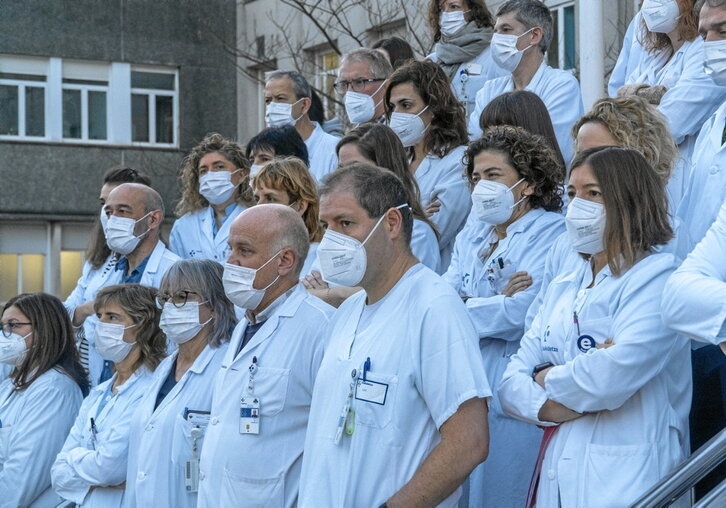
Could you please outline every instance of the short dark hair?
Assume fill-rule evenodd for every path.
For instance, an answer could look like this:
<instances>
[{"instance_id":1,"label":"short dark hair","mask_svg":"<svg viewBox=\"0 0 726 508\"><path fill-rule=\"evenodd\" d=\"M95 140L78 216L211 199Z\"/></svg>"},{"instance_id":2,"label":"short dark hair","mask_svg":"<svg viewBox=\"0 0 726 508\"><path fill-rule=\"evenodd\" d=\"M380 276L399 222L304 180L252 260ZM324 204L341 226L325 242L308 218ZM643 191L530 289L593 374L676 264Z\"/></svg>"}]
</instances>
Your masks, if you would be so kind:
<instances>
[{"instance_id":1,"label":"short dark hair","mask_svg":"<svg viewBox=\"0 0 726 508\"><path fill-rule=\"evenodd\" d=\"M501 94L488 103L482 112L478 123L483 133L490 127L501 125L510 125L520 127L529 132L543 137L555 153L557 159L564 169L565 162L555 134L550 115L545 104L538 95L527 90L518 90Z\"/></svg>"},{"instance_id":2,"label":"short dark hair","mask_svg":"<svg viewBox=\"0 0 726 508\"><path fill-rule=\"evenodd\" d=\"M103 177L103 184L140 183L151 187L151 179L149 175L125 165L117 165L106 170Z\"/></svg>"},{"instance_id":3,"label":"short dark hair","mask_svg":"<svg viewBox=\"0 0 726 508\"><path fill-rule=\"evenodd\" d=\"M389 170L367 163L356 163L339 168L325 177L322 186L319 191L320 197L342 190L351 191L357 202L367 213L369 218L376 219L382 216L391 208L397 207L407 203L407 194L401 179ZM410 207L405 207L400 209L403 219L403 236L406 244L410 249L410 244L413 226L413 217Z\"/></svg>"},{"instance_id":4,"label":"short dark hair","mask_svg":"<svg viewBox=\"0 0 726 508\"><path fill-rule=\"evenodd\" d=\"M590 165L601 189L606 213L606 222L604 235L608 264L615 276L632 267L644 252L651 251L654 246L665 244L673 237L673 231L669 222L667 195L661 179L653 168L638 151L626 148L612 147L595 147L578 153L572 163L571 174L583 165Z\"/></svg>"},{"instance_id":5,"label":"short dark hair","mask_svg":"<svg viewBox=\"0 0 726 508\"><path fill-rule=\"evenodd\" d=\"M472 176L474 168L474 158L483 151L492 151L500 153L507 157L509 163L525 181L532 185L534 192L527 200L532 209L541 208L548 211L560 211L562 207L562 182L564 175L564 168L556 158L554 152L542 137L531 133L519 127L507 126L497 126L489 129L478 139L470 144L465 153L464 158L467 176L471 185L473 185Z\"/></svg>"},{"instance_id":6,"label":"short dark hair","mask_svg":"<svg viewBox=\"0 0 726 508\"><path fill-rule=\"evenodd\" d=\"M394 70L400 67L409 61L416 59L411 45L407 41L399 37L393 37L381 39L375 42L371 47L371 49L381 49L385 50L389 57L392 66Z\"/></svg>"},{"instance_id":7,"label":"short dark hair","mask_svg":"<svg viewBox=\"0 0 726 508\"><path fill-rule=\"evenodd\" d=\"M273 152L276 157L291 156L297 157L301 160L309 167L309 157L307 147L299 134L293 126L285 125L287 126L266 128L249 140L245 149L245 155L249 160L254 152L261 150L269 150Z\"/></svg>"},{"instance_id":8,"label":"short dark hair","mask_svg":"<svg viewBox=\"0 0 726 508\"><path fill-rule=\"evenodd\" d=\"M548 8L543 1L537 0L507 0L499 9L496 15L498 17L515 11L515 18L528 29L539 27L543 29L543 36L538 46L542 53L545 54L552 40L553 34L553 25L552 16Z\"/></svg>"},{"instance_id":9,"label":"short dark hair","mask_svg":"<svg viewBox=\"0 0 726 508\"><path fill-rule=\"evenodd\" d=\"M324 110L323 103L319 95L314 88L311 88L311 105L307 113L310 120L314 122L318 122L322 126L325 121L325 114Z\"/></svg>"}]
</instances>

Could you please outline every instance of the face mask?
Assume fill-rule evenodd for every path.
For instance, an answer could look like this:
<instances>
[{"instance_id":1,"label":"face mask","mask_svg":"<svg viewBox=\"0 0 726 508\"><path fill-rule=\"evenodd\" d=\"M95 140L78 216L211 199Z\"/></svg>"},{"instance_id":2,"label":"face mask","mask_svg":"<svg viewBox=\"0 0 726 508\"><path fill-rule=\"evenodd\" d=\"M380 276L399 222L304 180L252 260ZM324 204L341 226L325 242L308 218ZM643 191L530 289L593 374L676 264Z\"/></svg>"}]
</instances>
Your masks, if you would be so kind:
<instances>
[{"instance_id":1,"label":"face mask","mask_svg":"<svg viewBox=\"0 0 726 508\"><path fill-rule=\"evenodd\" d=\"M213 205L218 205L227 202L232 196L236 187L231 181L232 175L242 170L238 169L232 172L226 171L210 171L200 177L199 181L200 185L199 189L200 193L207 201Z\"/></svg>"},{"instance_id":2,"label":"face mask","mask_svg":"<svg viewBox=\"0 0 726 508\"><path fill-rule=\"evenodd\" d=\"M372 97L385 85L386 81L385 80L373 94L369 95L352 91L345 92L344 103L347 115L351 123L357 124L367 122L374 119L376 107L381 104L382 100L375 104Z\"/></svg>"},{"instance_id":3,"label":"face mask","mask_svg":"<svg viewBox=\"0 0 726 508\"><path fill-rule=\"evenodd\" d=\"M166 335L169 338L177 344L182 344L190 340L197 335L204 326L211 321L212 317L203 323L199 322L199 309L200 305L207 302L192 302L188 301L180 308L174 306L172 302L165 302L162 312L159 325Z\"/></svg>"},{"instance_id":4,"label":"face mask","mask_svg":"<svg viewBox=\"0 0 726 508\"><path fill-rule=\"evenodd\" d=\"M135 327L136 325L125 327L121 324L99 322L96 323L95 334L95 345L98 352L103 359L111 362L118 363L124 360L128 355L135 343L128 343L123 340L124 332L126 329Z\"/></svg>"},{"instance_id":5,"label":"face mask","mask_svg":"<svg viewBox=\"0 0 726 508\"><path fill-rule=\"evenodd\" d=\"M327 229L317 249L317 255L320 265L320 269L323 279L327 282L342 286L351 287L358 285L364 277L367 266L367 254L364 246L368 240L381 223L386 215L384 213L378 220L365 239L361 242L350 236ZM404 204L395 208L400 209L410 206Z\"/></svg>"},{"instance_id":6,"label":"face mask","mask_svg":"<svg viewBox=\"0 0 726 508\"><path fill-rule=\"evenodd\" d=\"M669 33L676 29L680 15L680 9L677 0L645 0L641 9L642 16L649 31L655 33Z\"/></svg>"},{"instance_id":7,"label":"face mask","mask_svg":"<svg viewBox=\"0 0 726 508\"><path fill-rule=\"evenodd\" d=\"M301 98L293 104L276 102L269 102L266 107L265 119L267 127L282 127L288 125L294 125L304 115L300 115L297 119L292 116L292 107L304 99Z\"/></svg>"},{"instance_id":8,"label":"face mask","mask_svg":"<svg viewBox=\"0 0 726 508\"><path fill-rule=\"evenodd\" d=\"M565 220L567 232L572 245L575 250L582 253L591 255L601 252L605 249L604 242L604 233L606 220L605 209L603 204L598 203L579 198L575 198L569 203Z\"/></svg>"},{"instance_id":9,"label":"face mask","mask_svg":"<svg viewBox=\"0 0 726 508\"><path fill-rule=\"evenodd\" d=\"M225 263L223 275L223 285L227 296L233 303L241 308L251 310L257 308L262 300L267 289L277 282L279 275L267 286L261 289L254 288L254 282L257 272L278 256L280 250L267 261L258 268L254 269L235 265L229 263Z\"/></svg>"},{"instance_id":10,"label":"face mask","mask_svg":"<svg viewBox=\"0 0 726 508\"><path fill-rule=\"evenodd\" d=\"M703 44L704 56L704 72L709 75L713 82L720 86L726 86L726 40L721 40L717 41L708 41Z\"/></svg>"},{"instance_id":11,"label":"face mask","mask_svg":"<svg viewBox=\"0 0 726 508\"><path fill-rule=\"evenodd\" d=\"M150 212L137 220L130 218L124 218L112 215L108 219L106 227L104 231L108 247L112 250L122 255L127 255L135 249L143 236L147 234L151 229L149 229L137 237L134 234L135 224L144 219L153 212Z\"/></svg>"},{"instance_id":12,"label":"face mask","mask_svg":"<svg viewBox=\"0 0 726 508\"><path fill-rule=\"evenodd\" d=\"M440 29L443 36L452 36L461 30L467 23L464 14L470 11L442 12L440 16Z\"/></svg>"},{"instance_id":13,"label":"face mask","mask_svg":"<svg viewBox=\"0 0 726 508\"><path fill-rule=\"evenodd\" d=\"M22 337L15 333L11 333L9 338L0 333L0 363L13 366L16 366L20 364L24 358L27 350L25 339L33 332L31 332Z\"/></svg>"},{"instance_id":14,"label":"face mask","mask_svg":"<svg viewBox=\"0 0 726 508\"><path fill-rule=\"evenodd\" d=\"M254 177L262 168L265 164L252 164L250 170L250 178Z\"/></svg>"},{"instance_id":15,"label":"face mask","mask_svg":"<svg viewBox=\"0 0 726 508\"><path fill-rule=\"evenodd\" d=\"M428 126L424 126L424 124L420 117L421 114L427 110L429 106L426 106L422 111L417 114L413 114L396 112L392 113L389 126L397 135L401 141L404 147L414 146L422 140Z\"/></svg>"},{"instance_id":16,"label":"face mask","mask_svg":"<svg viewBox=\"0 0 726 508\"><path fill-rule=\"evenodd\" d=\"M106 231L108 221L108 217L105 211L105 206L102 206L101 212L100 215L100 223L104 232Z\"/></svg>"},{"instance_id":17,"label":"face mask","mask_svg":"<svg viewBox=\"0 0 726 508\"><path fill-rule=\"evenodd\" d=\"M494 225L499 225L510 219L513 212L513 208L523 201L527 197L525 196L515 203L515 199L512 190L524 180L523 177L510 188L501 183L487 180L479 180L474 189L471 196L473 207L479 220L486 223Z\"/></svg>"},{"instance_id":18,"label":"face mask","mask_svg":"<svg viewBox=\"0 0 726 508\"><path fill-rule=\"evenodd\" d=\"M532 46L530 46L522 50L517 49L517 42L519 38L525 35L535 28L533 28L520 35L501 34L497 33L493 34L490 46L491 48L491 55L496 64L507 71L512 72L516 69L520 62L524 52Z\"/></svg>"}]
</instances>

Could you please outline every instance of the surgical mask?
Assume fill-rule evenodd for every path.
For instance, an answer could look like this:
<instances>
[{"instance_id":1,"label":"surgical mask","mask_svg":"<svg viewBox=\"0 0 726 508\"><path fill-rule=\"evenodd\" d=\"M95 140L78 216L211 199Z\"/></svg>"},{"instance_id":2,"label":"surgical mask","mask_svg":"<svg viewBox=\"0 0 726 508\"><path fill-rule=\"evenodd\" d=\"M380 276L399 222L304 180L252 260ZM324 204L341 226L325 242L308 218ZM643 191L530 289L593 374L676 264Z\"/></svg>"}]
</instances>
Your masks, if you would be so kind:
<instances>
[{"instance_id":1,"label":"surgical mask","mask_svg":"<svg viewBox=\"0 0 726 508\"><path fill-rule=\"evenodd\" d=\"M0 334L0 363L8 365L16 366L20 364L24 358L27 350L25 339L32 333L32 331L24 336L21 336L12 332L8 338L4 334Z\"/></svg>"},{"instance_id":2,"label":"surgical mask","mask_svg":"<svg viewBox=\"0 0 726 508\"><path fill-rule=\"evenodd\" d=\"M352 287L358 285L364 277L367 267L367 254L365 248L366 243L381 223L387 214L383 214L378 220L367 236L362 242L350 236L327 229L317 249L317 255L322 276L326 282L348 287ZM399 209L409 207L408 203L395 207Z\"/></svg>"},{"instance_id":3,"label":"surgical mask","mask_svg":"<svg viewBox=\"0 0 726 508\"><path fill-rule=\"evenodd\" d=\"M669 33L676 29L680 15L680 9L677 0L645 0L642 5L641 12L646 25L649 31L655 33Z\"/></svg>"},{"instance_id":4,"label":"surgical mask","mask_svg":"<svg viewBox=\"0 0 726 508\"><path fill-rule=\"evenodd\" d=\"M467 23L464 14L470 11L465 11L443 12L440 15L440 30L443 36L451 36L459 32Z\"/></svg>"},{"instance_id":5,"label":"surgical mask","mask_svg":"<svg viewBox=\"0 0 726 508\"><path fill-rule=\"evenodd\" d=\"M259 164L252 164L250 170L250 178L254 177L263 167L265 165Z\"/></svg>"},{"instance_id":6,"label":"surgical mask","mask_svg":"<svg viewBox=\"0 0 726 508\"><path fill-rule=\"evenodd\" d=\"M225 263L223 274L223 284L225 292L230 301L239 307L248 310L252 310L258 307L264 297L266 290L270 288L279 278L279 274L267 287L260 289L254 288L254 282L258 271L276 258L280 251L278 251L267 261L258 268L254 269L235 265L229 263Z\"/></svg>"},{"instance_id":7,"label":"surgical mask","mask_svg":"<svg viewBox=\"0 0 726 508\"><path fill-rule=\"evenodd\" d=\"M99 220L100 218L100 223L103 231L105 232L107 226L108 220L108 216L105 211L105 205L103 205L101 210Z\"/></svg>"},{"instance_id":8,"label":"surgical mask","mask_svg":"<svg viewBox=\"0 0 726 508\"><path fill-rule=\"evenodd\" d=\"M533 27L519 36L510 34L501 34L497 33L493 34L490 45L492 58L496 64L507 71L512 72L517 68L523 56L523 52L533 46L529 46L522 50L517 49L517 42L519 38L527 34L535 28Z\"/></svg>"},{"instance_id":9,"label":"surgical mask","mask_svg":"<svg viewBox=\"0 0 726 508\"><path fill-rule=\"evenodd\" d=\"M111 362L118 363L125 359L135 344L135 342L131 343L125 342L123 338L125 330L138 325L133 325L125 327L121 324L109 323L99 322L96 323L95 332L95 348L103 359Z\"/></svg>"},{"instance_id":10,"label":"surgical mask","mask_svg":"<svg viewBox=\"0 0 726 508\"><path fill-rule=\"evenodd\" d=\"M351 91L346 92L344 99L344 103L347 115L351 123L357 124L367 122L373 119L375 115L375 111L378 105L380 105L383 99L377 103L374 103L373 96L385 85L386 81L383 81L377 90L373 94L369 95L357 92Z\"/></svg>"},{"instance_id":11,"label":"surgical mask","mask_svg":"<svg viewBox=\"0 0 726 508\"><path fill-rule=\"evenodd\" d=\"M599 203L575 197L569 204L565 220L567 233L573 248L578 252L591 255L601 252L605 249L604 242L604 233L606 221L606 217L604 205Z\"/></svg>"},{"instance_id":12,"label":"surgical mask","mask_svg":"<svg viewBox=\"0 0 726 508\"><path fill-rule=\"evenodd\" d=\"M719 86L726 86L726 40L719 40L717 41L707 41L703 44L704 58L704 70L705 74L709 75L712 81Z\"/></svg>"},{"instance_id":13,"label":"surgical mask","mask_svg":"<svg viewBox=\"0 0 726 508\"><path fill-rule=\"evenodd\" d=\"M231 179L232 175L242 170L238 169L234 171L210 171L206 173L199 178L200 185L199 189L200 193L207 201L213 205L218 205L227 202L232 196L236 188Z\"/></svg>"},{"instance_id":14,"label":"surgical mask","mask_svg":"<svg viewBox=\"0 0 726 508\"><path fill-rule=\"evenodd\" d=\"M425 132L428 127L424 125L423 120L421 120L420 115L427 110L429 106L426 106L422 111L417 114L393 112L388 126L394 131L401 141L404 147L414 146L423 139Z\"/></svg>"},{"instance_id":15,"label":"surgical mask","mask_svg":"<svg viewBox=\"0 0 726 508\"><path fill-rule=\"evenodd\" d=\"M277 102L269 102L266 107L265 120L267 127L281 127L289 125L294 125L304 115L300 115L297 119L292 116L292 107L304 99L302 98L292 104Z\"/></svg>"},{"instance_id":16,"label":"surgical mask","mask_svg":"<svg viewBox=\"0 0 726 508\"><path fill-rule=\"evenodd\" d=\"M113 251L123 255L127 255L135 249L143 236L147 234L151 229L149 229L137 237L134 234L135 224L144 219L153 212L149 212L138 220L131 218L125 218L113 215L109 217L106 227L104 231L108 247Z\"/></svg>"},{"instance_id":17,"label":"surgical mask","mask_svg":"<svg viewBox=\"0 0 726 508\"><path fill-rule=\"evenodd\" d=\"M176 307L173 303L168 301L164 305L161 315L159 325L169 339L179 345L187 342L197 335L204 326L211 321L212 317L203 323L200 323L199 316L199 309L200 305L207 302L194 302L188 301L181 307Z\"/></svg>"},{"instance_id":18,"label":"surgical mask","mask_svg":"<svg viewBox=\"0 0 726 508\"><path fill-rule=\"evenodd\" d=\"M524 180L523 177L512 186L508 187L501 183L482 179L478 181L472 193L471 197L474 210L479 220L486 223L494 225L499 225L505 222L511 218L513 212L513 208L523 201L527 197L525 196L515 203L515 199L512 190Z\"/></svg>"}]
</instances>

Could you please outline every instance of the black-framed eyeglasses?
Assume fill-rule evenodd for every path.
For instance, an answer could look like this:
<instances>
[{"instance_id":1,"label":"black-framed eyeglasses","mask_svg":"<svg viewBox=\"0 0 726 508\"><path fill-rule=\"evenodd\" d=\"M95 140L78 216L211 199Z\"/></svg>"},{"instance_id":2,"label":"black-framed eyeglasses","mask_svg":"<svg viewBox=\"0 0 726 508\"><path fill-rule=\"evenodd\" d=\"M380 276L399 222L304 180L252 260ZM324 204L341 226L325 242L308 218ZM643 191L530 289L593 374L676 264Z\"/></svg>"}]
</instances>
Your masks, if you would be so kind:
<instances>
[{"instance_id":1,"label":"black-framed eyeglasses","mask_svg":"<svg viewBox=\"0 0 726 508\"><path fill-rule=\"evenodd\" d=\"M33 324L29 322L20 322L14 321L12 322L0 322L0 326L2 330L2 333L5 338L9 338L13 334L15 329L22 326L29 325Z\"/></svg>"},{"instance_id":2,"label":"black-framed eyeglasses","mask_svg":"<svg viewBox=\"0 0 726 508\"><path fill-rule=\"evenodd\" d=\"M178 308L182 308L187 302L190 294L196 295L202 297L197 292L185 290L182 290L177 292L172 295L165 293L161 293L157 294L156 299L156 304L159 309L163 309L165 304L170 301L174 306Z\"/></svg>"},{"instance_id":3,"label":"black-framed eyeglasses","mask_svg":"<svg viewBox=\"0 0 726 508\"><path fill-rule=\"evenodd\" d=\"M334 88L338 94L344 95L350 88L355 92L359 93L363 91L368 83L376 82L385 81L385 78L357 78L352 80L348 80L338 81L334 83Z\"/></svg>"}]
</instances>

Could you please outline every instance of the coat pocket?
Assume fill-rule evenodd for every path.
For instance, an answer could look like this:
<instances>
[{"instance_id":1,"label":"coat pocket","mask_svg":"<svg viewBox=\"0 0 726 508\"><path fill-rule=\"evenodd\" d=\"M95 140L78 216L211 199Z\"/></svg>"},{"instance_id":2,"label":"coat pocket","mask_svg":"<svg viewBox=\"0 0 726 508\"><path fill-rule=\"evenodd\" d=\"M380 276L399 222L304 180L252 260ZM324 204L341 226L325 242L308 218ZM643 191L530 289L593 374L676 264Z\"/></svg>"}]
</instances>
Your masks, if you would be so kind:
<instances>
[{"instance_id":1,"label":"coat pocket","mask_svg":"<svg viewBox=\"0 0 726 508\"><path fill-rule=\"evenodd\" d=\"M220 506L225 507L266 508L284 508L284 478L282 474L276 477L268 478L254 478L236 474L225 468L224 472L220 502Z\"/></svg>"}]
</instances>

